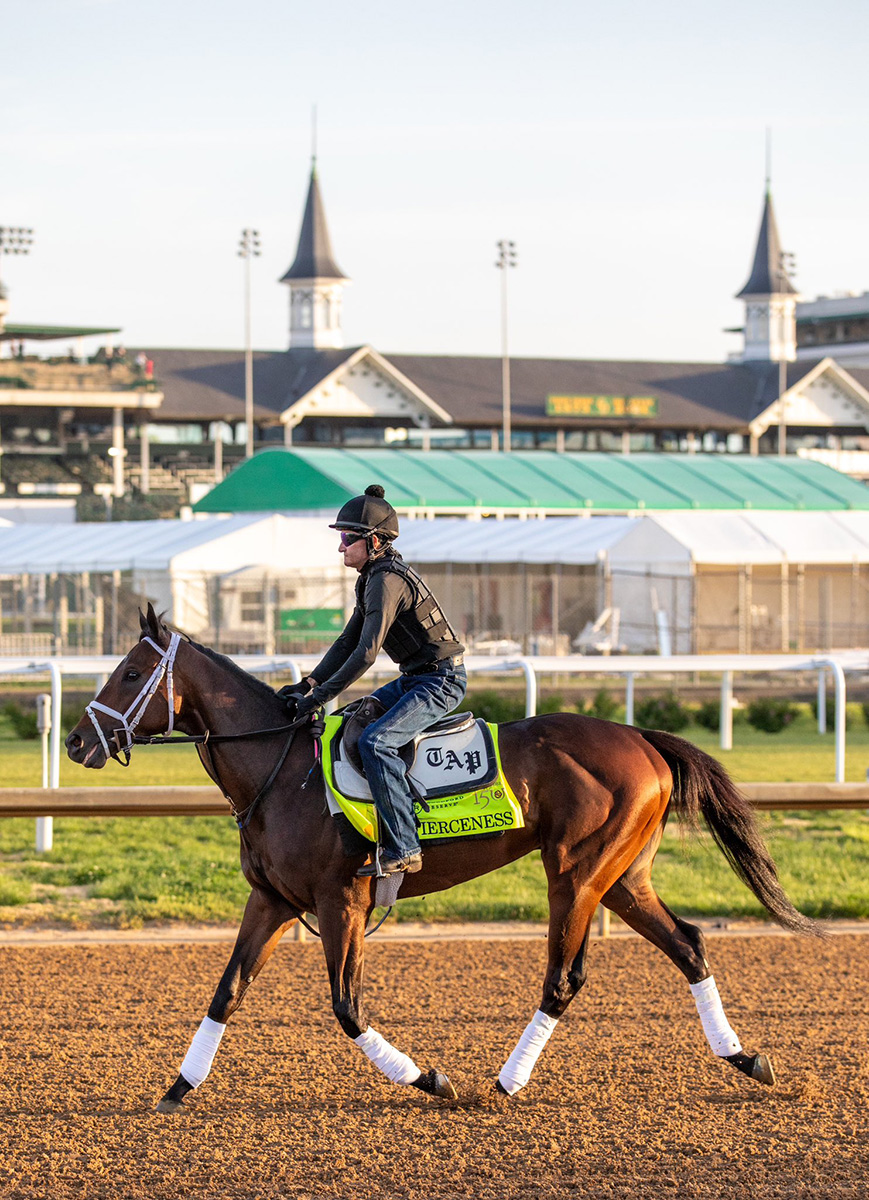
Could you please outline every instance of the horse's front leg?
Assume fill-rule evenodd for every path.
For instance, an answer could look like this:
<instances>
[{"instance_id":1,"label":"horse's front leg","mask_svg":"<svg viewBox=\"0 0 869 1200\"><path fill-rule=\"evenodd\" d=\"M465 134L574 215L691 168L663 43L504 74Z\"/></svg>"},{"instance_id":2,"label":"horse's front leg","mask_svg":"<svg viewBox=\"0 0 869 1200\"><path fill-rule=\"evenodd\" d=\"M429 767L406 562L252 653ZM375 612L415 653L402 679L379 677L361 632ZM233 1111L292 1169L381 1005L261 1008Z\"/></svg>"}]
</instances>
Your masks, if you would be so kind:
<instances>
[{"instance_id":1,"label":"horse's front leg","mask_svg":"<svg viewBox=\"0 0 869 1200\"><path fill-rule=\"evenodd\" d=\"M240 1004L248 988L268 960L285 930L295 919L295 912L277 894L254 888L248 900L233 952L204 1019L195 1034L176 1081L163 1097L157 1107L159 1113L175 1113L183 1108L182 1100L187 1093L200 1085L208 1075L229 1018Z\"/></svg>"},{"instance_id":2,"label":"horse's front leg","mask_svg":"<svg viewBox=\"0 0 869 1200\"><path fill-rule=\"evenodd\" d=\"M415 1087L429 1095L450 1099L456 1099L456 1092L446 1075L432 1069L422 1073L410 1057L395 1048L367 1023L362 1006L362 986L365 926L371 907L367 894L369 886L358 883L351 892L330 903L318 903L318 922L330 978L333 1011L343 1030L363 1052L392 1082Z\"/></svg>"},{"instance_id":3,"label":"horse's front leg","mask_svg":"<svg viewBox=\"0 0 869 1200\"><path fill-rule=\"evenodd\" d=\"M498 1091L513 1096L527 1084L538 1060L568 1005L585 983L587 976L587 954L591 920L599 896L580 884L580 871L577 867L559 872L544 846L543 860L549 875L549 895L550 913L548 942L549 958L541 1003L500 1073L496 1085Z\"/></svg>"}]
</instances>

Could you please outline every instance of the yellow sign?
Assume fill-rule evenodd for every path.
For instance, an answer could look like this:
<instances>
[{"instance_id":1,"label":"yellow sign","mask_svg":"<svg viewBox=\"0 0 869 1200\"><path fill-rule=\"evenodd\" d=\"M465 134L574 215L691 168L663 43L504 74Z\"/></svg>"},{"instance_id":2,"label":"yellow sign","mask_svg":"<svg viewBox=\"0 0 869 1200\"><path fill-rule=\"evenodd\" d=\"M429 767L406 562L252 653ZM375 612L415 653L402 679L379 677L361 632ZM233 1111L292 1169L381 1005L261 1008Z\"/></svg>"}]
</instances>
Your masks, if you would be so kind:
<instances>
[{"instance_id":1,"label":"yellow sign","mask_svg":"<svg viewBox=\"0 0 869 1200\"><path fill-rule=\"evenodd\" d=\"M658 401L655 397L599 395L595 396L557 395L549 394L546 401L546 414L552 416L626 418L655 418L658 412Z\"/></svg>"}]
</instances>

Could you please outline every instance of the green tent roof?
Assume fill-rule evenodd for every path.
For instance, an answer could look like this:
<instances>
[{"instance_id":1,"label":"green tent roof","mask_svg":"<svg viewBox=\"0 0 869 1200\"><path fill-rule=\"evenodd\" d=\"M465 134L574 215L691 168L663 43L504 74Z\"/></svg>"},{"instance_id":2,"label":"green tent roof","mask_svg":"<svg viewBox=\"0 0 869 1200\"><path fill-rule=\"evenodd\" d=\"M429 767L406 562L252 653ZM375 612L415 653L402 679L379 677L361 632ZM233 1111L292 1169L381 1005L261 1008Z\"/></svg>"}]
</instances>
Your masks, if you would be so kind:
<instances>
[{"instance_id":1,"label":"green tent roof","mask_svg":"<svg viewBox=\"0 0 869 1200\"><path fill-rule=\"evenodd\" d=\"M807 459L697 454L638 454L626 455L586 453L461 451L298 449L266 449L244 462L194 506L197 513L332 510L376 481L382 484L391 503L399 510L425 509L445 513L477 508L487 511L605 512L609 513L695 509L820 510L869 509L869 488L832 468Z\"/></svg>"}]
</instances>

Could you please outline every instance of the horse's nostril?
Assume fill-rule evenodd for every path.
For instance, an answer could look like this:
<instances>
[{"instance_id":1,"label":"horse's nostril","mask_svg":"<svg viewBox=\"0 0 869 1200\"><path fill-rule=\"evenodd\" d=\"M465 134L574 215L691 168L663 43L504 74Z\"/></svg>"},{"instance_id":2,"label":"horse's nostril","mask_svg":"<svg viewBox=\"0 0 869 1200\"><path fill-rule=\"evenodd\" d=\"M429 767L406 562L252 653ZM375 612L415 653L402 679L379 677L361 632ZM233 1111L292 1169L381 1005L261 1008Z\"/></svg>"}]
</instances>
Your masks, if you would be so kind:
<instances>
[{"instance_id":1,"label":"horse's nostril","mask_svg":"<svg viewBox=\"0 0 869 1200\"><path fill-rule=\"evenodd\" d=\"M66 740L66 747L71 750L74 749L76 750L80 748L82 744L82 738L76 733L71 731Z\"/></svg>"}]
</instances>

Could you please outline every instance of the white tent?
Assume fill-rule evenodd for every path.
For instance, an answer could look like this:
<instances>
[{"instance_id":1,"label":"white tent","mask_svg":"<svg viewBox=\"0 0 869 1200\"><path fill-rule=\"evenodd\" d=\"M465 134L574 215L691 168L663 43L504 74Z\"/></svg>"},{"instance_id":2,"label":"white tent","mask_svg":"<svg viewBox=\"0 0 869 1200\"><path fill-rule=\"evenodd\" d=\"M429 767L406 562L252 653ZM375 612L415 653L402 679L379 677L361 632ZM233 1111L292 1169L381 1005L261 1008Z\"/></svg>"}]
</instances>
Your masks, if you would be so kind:
<instances>
[{"instance_id":1,"label":"white tent","mask_svg":"<svg viewBox=\"0 0 869 1200\"><path fill-rule=\"evenodd\" d=\"M869 511L795 512L751 511L734 512L682 511L641 518L620 541L613 560L649 563L669 556L660 537L661 533L672 539L675 561L687 556L696 565L727 564L821 564L869 562Z\"/></svg>"},{"instance_id":2,"label":"white tent","mask_svg":"<svg viewBox=\"0 0 869 1200\"><path fill-rule=\"evenodd\" d=\"M553 639L559 626L575 634L577 612L588 620L608 609L620 611L619 642L634 652L657 651L663 627L674 652L830 648L869 643L869 512L694 511L637 517L550 518L543 520L405 522L400 547L407 560L436 570L436 564L450 564L440 580L462 600L457 571L478 572L484 582L501 565L497 598L505 612L510 606L507 566L520 563L524 570L513 581L513 622L523 621L526 646L548 622ZM577 583L569 593L567 572L557 576L556 567L594 568L594 579L586 569L584 602ZM485 600L477 603L478 586L464 609L485 609ZM570 615L554 611L567 602L574 615L572 630ZM492 623L480 615L474 628ZM518 591L531 592L524 601Z\"/></svg>"},{"instance_id":3,"label":"white tent","mask_svg":"<svg viewBox=\"0 0 869 1200\"><path fill-rule=\"evenodd\" d=\"M467 520L455 518L438 518L403 522L397 547L408 561L415 563L488 563L513 564L520 563L586 565L595 563L630 530L639 525L643 519L621 516L555 517L538 520Z\"/></svg>"},{"instance_id":4,"label":"white tent","mask_svg":"<svg viewBox=\"0 0 869 1200\"><path fill-rule=\"evenodd\" d=\"M14 495L0 496L0 526L9 523L70 524L76 520L76 501L72 498L65 498Z\"/></svg>"},{"instance_id":5,"label":"white tent","mask_svg":"<svg viewBox=\"0 0 869 1200\"><path fill-rule=\"evenodd\" d=\"M203 634L214 626L209 591L215 580L253 578L252 588L261 588L263 578L291 578L304 585L307 579L328 580L341 596L344 570L336 550L335 535L324 523L272 514L185 521L170 520L62 525L18 525L0 529L0 579L42 578L40 594L44 606L51 606L51 596L44 583L45 577L111 575L132 598L149 599L175 623L193 634ZM323 602L318 594L313 603Z\"/></svg>"},{"instance_id":6,"label":"white tent","mask_svg":"<svg viewBox=\"0 0 869 1200\"><path fill-rule=\"evenodd\" d=\"M869 643L869 512L682 511L645 517L574 517L520 520L404 520L398 547L407 561L421 567L454 623L471 643L517 640L525 650L549 653L570 649L581 630L608 608L621 612L620 642L634 652L656 651L662 627L667 628L673 651L823 649ZM50 577L97 575L119 577L131 603L148 597L185 630L232 646L234 629L238 647L260 644L281 610L330 609L339 622L351 602L355 574L343 567L328 520L273 514L197 520L0 527L0 574L4 623L20 576L41 579L42 612L51 612Z\"/></svg>"}]
</instances>

